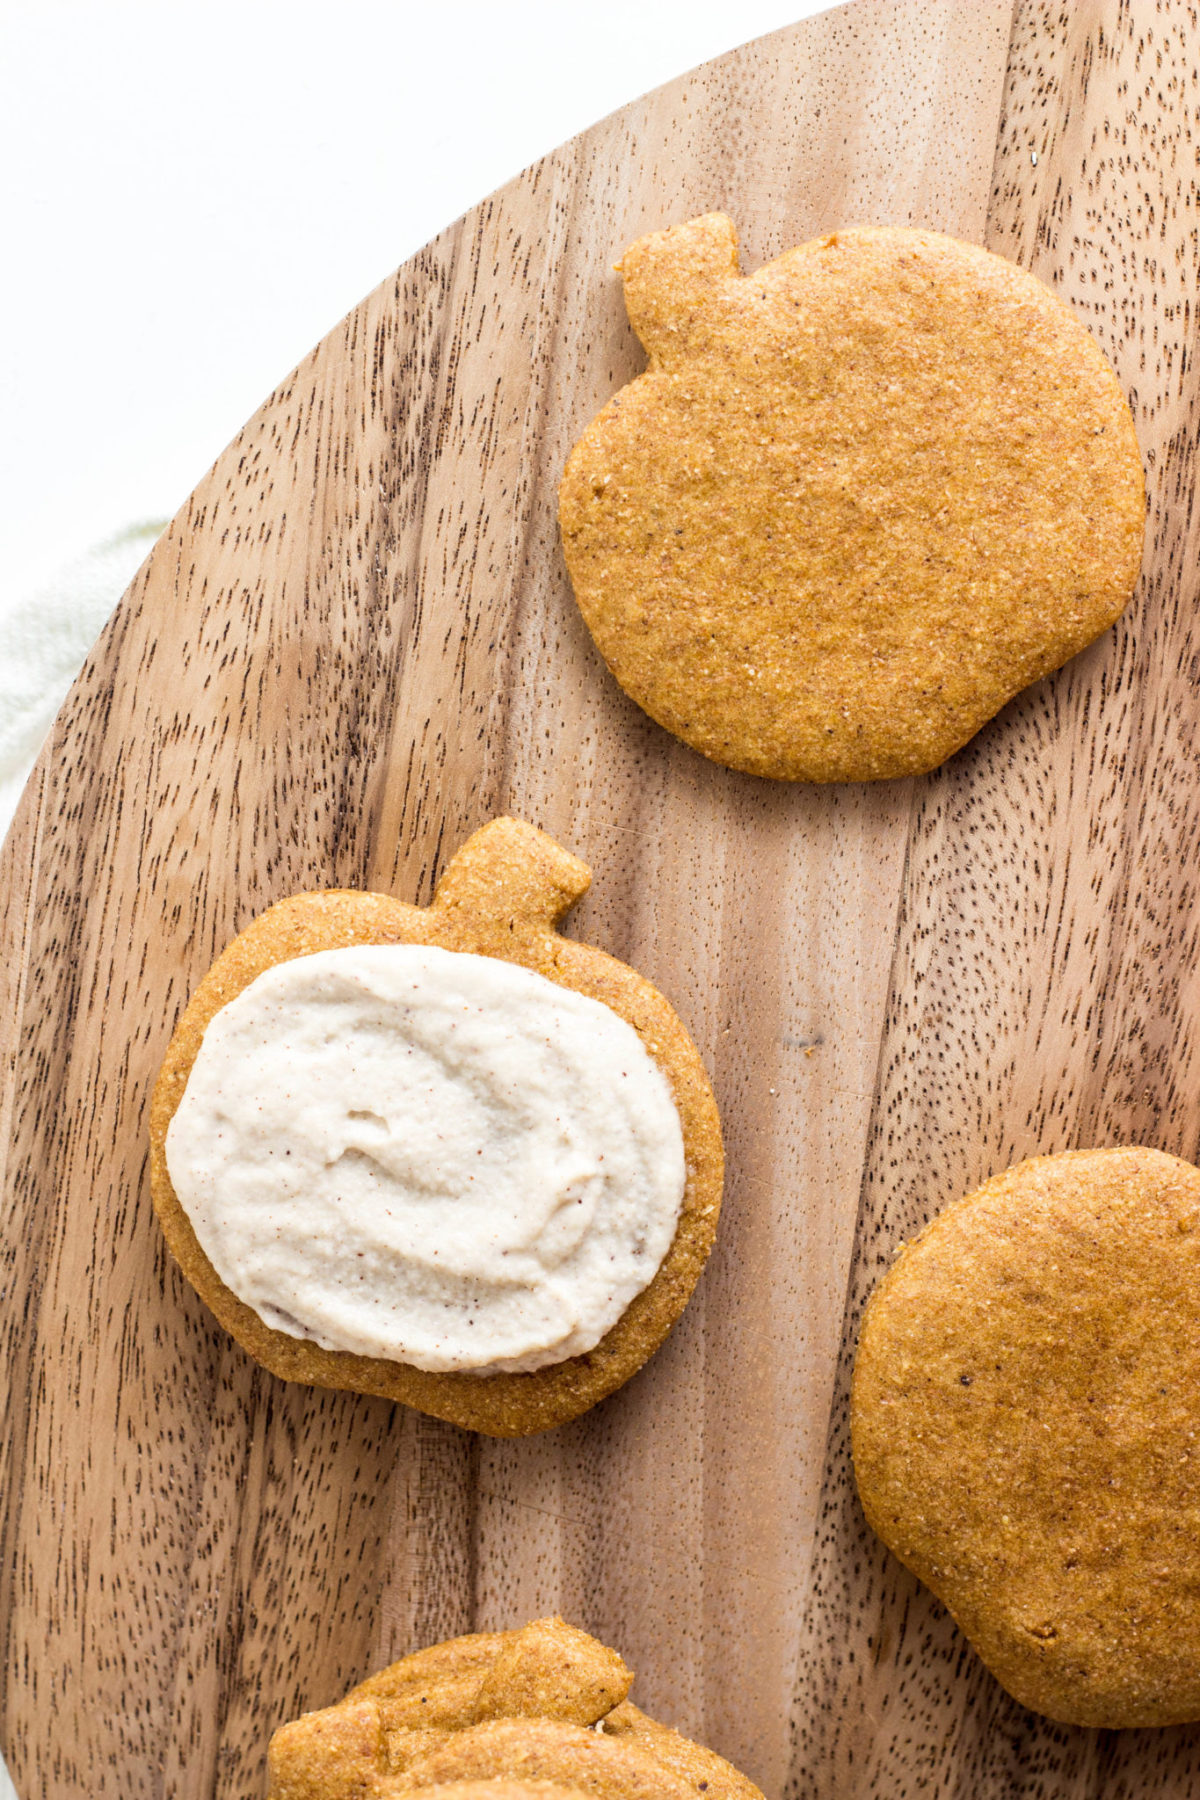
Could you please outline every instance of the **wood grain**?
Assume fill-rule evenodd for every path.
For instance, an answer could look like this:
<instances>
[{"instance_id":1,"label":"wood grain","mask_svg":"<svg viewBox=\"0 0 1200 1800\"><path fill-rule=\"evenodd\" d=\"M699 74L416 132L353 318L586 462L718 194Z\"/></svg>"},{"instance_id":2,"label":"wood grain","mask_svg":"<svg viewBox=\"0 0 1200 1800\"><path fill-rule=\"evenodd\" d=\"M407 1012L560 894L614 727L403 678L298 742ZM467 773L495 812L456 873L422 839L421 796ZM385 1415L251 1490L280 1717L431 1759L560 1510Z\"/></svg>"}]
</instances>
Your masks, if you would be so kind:
<instances>
[{"instance_id":1,"label":"wood grain","mask_svg":"<svg viewBox=\"0 0 1200 1800\"><path fill-rule=\"evenodd\" d=\"M1196 578L1195 186L1200 32L1194 6L1020 5L1011 36L1009 0L862 0L708 65L601 123L474 210L374 292L267 401L176 518L128 593L62 711L4 851L5 1194L0 1559L4 1750L24 1796L257 1796L270 1729L302 1706L324 1705L379 1661L450 1634L559 1608L629 1656L642 1705L731 1756L775 1796L1186 1794L1199 1778L1191 1732L1105 1736L1046 1727L1006 1702L933 1602L867 1537L852 1493L844 1437L846 1379L861 1300L900 1239L939 1205L1024 1150L1133 1137L1196 1156L1193 700ZM738 220L746 267L840 223L924 223L991 244L1058 285L1104 342L1133 396L1151 483L1151 546L1140 596L1119 631L1012 706L945 770L919 782L816 790L763 783L707 765L648 724L605 675L568 598L553 520L557 474L579 428L640 363L610 264L641 232L716 206ZM730 1180L718 1248L685 1319L644 1374L580 1423L537 1440L489 1443L379 1401L285 1386L254 1367L215 1325L164 1255L145 1191L145 1104L175 1016L217 950L267 902L309 885L365 885L427 903L436 874L470 829L502 808L534 820L588 860L596 879L571 929L637 966L672 999L706 1056L726 1125Z\"/></svg>"}]
</instances>

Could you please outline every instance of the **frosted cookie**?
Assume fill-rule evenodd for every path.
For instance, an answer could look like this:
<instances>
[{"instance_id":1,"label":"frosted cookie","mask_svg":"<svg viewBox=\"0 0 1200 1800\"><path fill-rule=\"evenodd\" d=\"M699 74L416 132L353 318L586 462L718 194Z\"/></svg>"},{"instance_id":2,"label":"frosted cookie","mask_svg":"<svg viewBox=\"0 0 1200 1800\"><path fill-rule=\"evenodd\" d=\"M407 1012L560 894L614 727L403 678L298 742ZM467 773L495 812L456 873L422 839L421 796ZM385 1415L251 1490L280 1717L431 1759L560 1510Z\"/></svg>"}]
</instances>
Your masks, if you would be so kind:
<instances>
[{"instance_id":1,"label":"frosted cookie","mask_svg":"<svg viewBox=\"0 0 1200 1800\"><path fill-rule=\"evenodd\" d=\"M996 1677L1021 1704L1063 1723L1105 1727L1164 1725L1200 1719L1200 1539L1194 1527L1200 1481L1196 1396L1200 1388L1200 1169L1151 1149L1126 1148L1074 1152L1024 1161L941 1213L901 1254L866 1308L853 1380L851 1418L855 1470L866 1518L897 1556L937 1593Z\"/></svg>"},{"instance_id":2,"label":"frosted cookie","mask_svg":"<svg viewBox=\"0 0 1200 1800\"><path fill-rule=\"evenodd\" d=\"M677 1016L651 984L604 952L563 939L554 928L591 879L585 867L532 827L505 818L480 829L452 859L427 910L381 895L342 891L301 895L273 906L235 939L197 989L172 1039L151 1105L151 1192L169 1244L185 1274L221 1322L260 1363L286 1378L386 1395L471 1428L503 1436L539 1430L576 1416L629 1378L661 1342L685 1305L713 1241L723 1180L719 1120L701 1059Z\"/></svg>"},{"instance_id":3,"label":"frosted cookie","mask_svg":"<svg viewBox=\"0 0 1200 1800\"><path fill-rule=\"evenodd\" d=\"M931 770L958 749L1018 691L1059 666L1112 624L1128 601L1139 571L1144 531L1143 474L1128 405L1102 351L1067 307L1034 277L1001 258L930 231L891 228L842 230L795 249L743 278L732 221L716 213L638 240L621 260L628 317L650 356L648 370L616 394L572 450L560 487L560 518L566 562L583 617L618 683L659 723L713 760L758 775L825 782L883 778Z\"/></svg>"},{"instance_id":4,"label":"frosted cookie","mask_svg":"<svg viewBox=\"0 0 1200 1800\"><path fill-rule=\"evenodd\" d=\"M415 1793L465 1800L479 1783L479 1800L510 1800L498 1784L530 1784L547 1800L559 1800L563 1790L624 1800L763 1800L759 1789L716 1754L647 1717L626 1699L634 1677L617 1653L559 1619L545 1619L517 1631L477 1634L453 1640L404 1659L365 1681L336 1706L304 1715L276 1732L269 1747L270 1800L393 1800Z\"/></svg>"}]
</instances>

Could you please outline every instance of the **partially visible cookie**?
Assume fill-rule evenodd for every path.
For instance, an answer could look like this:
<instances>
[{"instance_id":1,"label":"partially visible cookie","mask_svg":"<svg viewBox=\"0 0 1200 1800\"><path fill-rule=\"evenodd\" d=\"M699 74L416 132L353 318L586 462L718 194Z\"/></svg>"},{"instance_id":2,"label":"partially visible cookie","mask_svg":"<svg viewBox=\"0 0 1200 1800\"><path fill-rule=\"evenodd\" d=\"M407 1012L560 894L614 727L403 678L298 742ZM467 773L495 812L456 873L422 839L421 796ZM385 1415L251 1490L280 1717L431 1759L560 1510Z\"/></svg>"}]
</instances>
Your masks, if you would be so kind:
<instances>
[{"instance_id":1,"label":"partially visible cookie","mask_svg":"<svg viewBox=\"0 0 1200 1800\"><path fill-rule=\"evenodd\" d=\"M1138 578L1144 530L1144 481L1129 408L1101 349L1067 307L1033 276L988 252L930 231L890 228L838 230L740 276L734 224L717 213L639 239L621 259L628 314L649 355L649 369L613 397L570 453L559 493L566 565L588 628L621 687L657 721L711 759L757 775L822 782L871 779L928 771L958 749L1018 691L1062 664L1116 620Z\"/></svg>"},{"instance_id":2,"label":"partially visible cookie","mask_svg":"<svg viewBox=\"0 0 1200 1800\"><path fill-rule=\"evenodd\" d=\"M541 1430L575 1417L626 1381L658 1347L687 1302L714 1239L723 1169L719 1120L701 1059L674 1010L648 981L608 954L561 937L555 927L591 879L585 866L531 826L501 818L477 831L449 863L429 908L417 908L385 895L336 891L300 895L272 907L237 936L196 990L169 1046L151 1108L151 1182L155 1205L171 1250L194 1288L248 1352L275 1373L290 1379L384 1395L471 1428L502 1437ZM308 1320L278 1329L218 1275L172 1182L170 1132L214 1019L281 964L315 972L322 953L355 946L432 946L439 967L475 965L476 977L500 983L496 961L535 973L540 990L586 996L580 1042L586 1082L592 1031L616 1033L618 1059L634 1052L662 1091L656 1102L676 1140L661 1153L675 1174L674 1208L658 1222L662 1260L647 1262L642 1286L592 1348L530 1370L475 1373L322 1346ZM417 1156L417 1141L450 1158L463 1184L477 1179L469 1131L496 1115L508 1083L508 1124L519 1133L526 1089L493 1055L491 1084L469 1072L463 1111L446 1121L413 1116L408 1136L381 1144L381 1122L369 1108L349 1113L352 1140L329 1165L378 1192L379 1171L403 1162L417 1185L411 1228L426 1234L414 1249L419 1273L430 1266L435 1318L445 1289L448 1316L465 1344L478 1315L479 1277L443 1275L459 1225L440 1199L442 1174ZM546 1234L549 1274L556 1279L589 1219L590 1197L609 1176L577 1157L568 1142L557 1212L536 1223ZM325 1103L323 1056L349 1003L339 987L326 1009L331 1032L317 1035L307 1074L287 1060L270 1090L248 1085L250 1118L273 1115L278 1087L303 1117ZM499 1219L486 1195L472 1217L482 1236L470 1250L502 1292L520 1295L524 1218ZM295 1250L296 1257L340 1256L357 1280L345 1200L337 1190ZM495 1039L511 1022L503 1008L445 1007L438 1014L462 1038ZM288 1175L291 1151L274 1126L249 1159ZM286 1192L269 1224L267 1250L252 1255L291 1255ZM377 1077L375 998L368 994L367 1035L357 1065L363 1080ZM213 1116L213 1156L244 1096L227 1086ZM557 1060L559 1046L517 1039L514 1056ZM633 1084L633 1063L617 1059L609 1069L617 1100ZM647 1229L637 1209L625 1210L635 1258ZM404 1254L410 1225L385 1222ZM489 1156L505 1165L514 1139L511 1132ZM250 1082L261 1045L252 1042L243 1059ZM435 1061L418 1042L413 1067ZM551 1109L548 1127L557 1144L564 1134ZM612 1282L606 1254L598 1264L601 1282ZM286 1293L277 1310L292 1310Z\"/></svg>"},{"instance_id":3,"label":"partially visible cookie","mask_svg":"<svg viewBox=\"0 0 1200 1800\"><path fill-rule=\"evenodd\" d=\"M537 1621L518 1631L466 1636L413 1655L368 1679L336 1706L305 1715L274 1733L269 1750L270 1800L399 1800L402 1795L439 1795L448 1800L560 1800L576 1791L621 1800L763 1800L758 1788L715 1753L648 1718L626 1700L633 1676L616 1653L558 1618Z\"/></svg>"},{"instance_id":4,"label":"partially visible cookie","mask_svg":"<svg viewBox=\"0 0 1200 1800\"><path fill-rule=\"evenodd\" d=\"M1022 1704L1059 1722L1102 1727L1165 1725L1200 1719L1200 1424L1200 1169L1153 1149L1127 1148L1072 1152L1024 1161L942 1212L902 1253L871 1299L862 1328L850 1402L854 1465L866 1518L896 1555L941 1598L991 1671Z\"/></svg>"},{"instance_id":5,"label":"partially visible cookie","mask_svg":"<svg viewBox=\"0 0 1200 1800\"><path fill-rule=\"evenodd\" d=\"M501 1777L485 1779L442 1783L424 1789L427 1800L586 1800L583 1790L542 1780L517 1780Z\"/></svg>"},{"instance_id":6,"label":"partially visible cookie","mask_svg":"<svg viewBox=\"0 0 1200 1800\"><path fill-rule=\"evenodd\" d=\"M424 1789L427 1800L587 1800L581 1789L564 1787L553 1782L540 1780L515 1780L501 1777L477 1780L442 1783Z\"/></svg>"}]
</instances>

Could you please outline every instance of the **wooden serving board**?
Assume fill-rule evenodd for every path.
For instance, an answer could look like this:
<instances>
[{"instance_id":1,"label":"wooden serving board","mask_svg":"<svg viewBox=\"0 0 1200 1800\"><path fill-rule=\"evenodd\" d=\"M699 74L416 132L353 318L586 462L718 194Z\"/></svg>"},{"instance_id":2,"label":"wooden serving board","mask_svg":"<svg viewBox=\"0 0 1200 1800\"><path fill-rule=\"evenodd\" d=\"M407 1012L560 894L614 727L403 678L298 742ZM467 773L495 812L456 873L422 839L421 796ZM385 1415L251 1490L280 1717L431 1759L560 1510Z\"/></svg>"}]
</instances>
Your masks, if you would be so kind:
<instances>
[{"instance_id":1,"label":"wooden serving board","mask_svg":"<svg viewBox=\"0 0 1200 1800\"><path fill-rule=\"evenodd\" d=\"M273 394L180 512L126 596L59 716L4 852L5 1187L0 1588L5 1753L23 1797L259 1796L271 1728L410 1647L558 1609L626 1652L643 1706L719 1747L778 1797L1183 1795L1200 1791L1200 1729L1101 1734L1051 1727L1006 1699L936 1604L866 1532L849 1477L845 1394L861 1303L903 1236L983 1177L1028 1152L1131 1140L1200 1153L1198 879L1197 167L1200 21L1176 0L1060 6L1003 0L859 0L710 64L595 127L481 205L386 281ZM609 680L571 604L555 535L554 492L567 447L606 398L641 366L610 265L636 234L719 206L739 222L747 267L841 223L923 222L987 244L1039 273L1076 306L1116 364L1133 402L1151 489L1146 576L1128 616L1101 643L1017 701L943 770L921 781L825 789L769 784L712 767L649 724ZM379 1401L285 1385L256 1369L215 1324L165 1256L146 1189L146 1101L175 1016L218 948L269 901L307 886L362 885L421 901L467 831L503 809L535 821L591 862L595 886L570 927L645 971L675 1001L707 1059L725 1120L730 1175L719 1243L692 1307L648 1370L578 1425L530 1441L485 1441Z\"/></svg>"}]
</instances>

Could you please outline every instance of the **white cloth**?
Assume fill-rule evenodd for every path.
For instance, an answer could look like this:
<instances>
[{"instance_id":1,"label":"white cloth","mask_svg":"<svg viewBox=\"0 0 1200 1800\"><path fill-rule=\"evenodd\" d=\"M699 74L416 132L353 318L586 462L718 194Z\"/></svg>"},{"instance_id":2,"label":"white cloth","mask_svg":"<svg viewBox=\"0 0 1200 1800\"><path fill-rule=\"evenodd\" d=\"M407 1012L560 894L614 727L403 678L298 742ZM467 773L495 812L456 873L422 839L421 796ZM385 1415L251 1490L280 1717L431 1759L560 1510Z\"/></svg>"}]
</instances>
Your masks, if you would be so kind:
<instances>
[{"instance_id":1,"label":"white cloth","mask_svg":"<svg viewBox=\"0 0 1200 1800\"><path fill-rule=\"evenodd\" d=\"M165 526L161 520L129 527L64 569L56 580L0 613L0 838L6 832L31 767L58 710L82 664L119 599Z\"/></svg>"}]
</instances>

